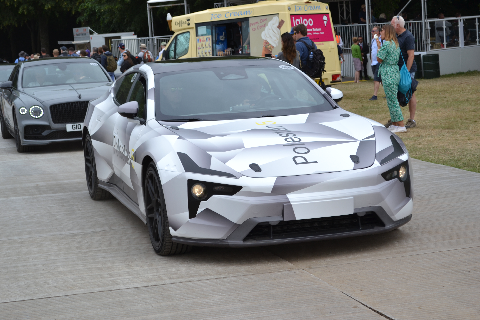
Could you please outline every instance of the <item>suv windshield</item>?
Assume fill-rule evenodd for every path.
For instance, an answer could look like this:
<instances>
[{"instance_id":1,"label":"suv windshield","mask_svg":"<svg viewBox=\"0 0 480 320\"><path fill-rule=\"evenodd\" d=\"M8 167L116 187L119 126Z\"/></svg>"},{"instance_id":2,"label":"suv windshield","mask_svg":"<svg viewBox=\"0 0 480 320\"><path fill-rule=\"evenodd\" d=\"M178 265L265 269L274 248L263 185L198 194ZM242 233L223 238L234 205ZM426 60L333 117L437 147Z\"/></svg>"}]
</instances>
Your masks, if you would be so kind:
<instances>
[{"instance_id":1,"label":"suv windshield","mask_svg":"<svg viewBox=\"0 0 480 320\"><path fill-rule=\"evenodd\" d=\"M296 69L288 65L280 65L276 64L269 66L239 66L224 68L212 68L156 75L156 120L170 121L223 120L286 115L317 112L332 110L333 106L323 97L322 93L318 90Z\"/></svg>"},{"instance_id":2,"label":"suv windshield","mask_svg":"<svg viewBox=\"0 0 480 320\"><path fill-rule=\"evenodd\" d=\"M43 65L25 67L23 74L22 86L26 88L69 84L82 83L110 82L111 80L98 63L85 61L85 63L63 63Z\"/></svg>"}]
</instances>

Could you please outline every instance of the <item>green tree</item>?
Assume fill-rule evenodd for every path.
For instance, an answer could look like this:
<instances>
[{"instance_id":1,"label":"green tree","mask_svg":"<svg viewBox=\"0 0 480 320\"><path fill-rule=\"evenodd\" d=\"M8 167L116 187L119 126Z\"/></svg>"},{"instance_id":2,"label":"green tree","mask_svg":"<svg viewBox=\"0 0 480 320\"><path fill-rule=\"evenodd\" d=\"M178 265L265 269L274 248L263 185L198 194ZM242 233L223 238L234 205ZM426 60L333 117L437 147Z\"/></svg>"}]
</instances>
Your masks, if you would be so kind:
<instances>
[{"instance_id":1,"label":"green tree","mask_svg":"<svg viewBox=\"0 0 480 320\"><path fill-rule=\"evenodd\" d=\"M4 29L26 25L29 29L32 43L32 50L39 51L35 39L39 38L40 46L49 50L50 45L48 33L48 20L60 15L65 12L73 12L75 8L75 2L71 2L64 0L24 0L20 1L12 0L0 0L0 7L2 8L0 12L0 29Z\"/></svg>"}]
</instances>

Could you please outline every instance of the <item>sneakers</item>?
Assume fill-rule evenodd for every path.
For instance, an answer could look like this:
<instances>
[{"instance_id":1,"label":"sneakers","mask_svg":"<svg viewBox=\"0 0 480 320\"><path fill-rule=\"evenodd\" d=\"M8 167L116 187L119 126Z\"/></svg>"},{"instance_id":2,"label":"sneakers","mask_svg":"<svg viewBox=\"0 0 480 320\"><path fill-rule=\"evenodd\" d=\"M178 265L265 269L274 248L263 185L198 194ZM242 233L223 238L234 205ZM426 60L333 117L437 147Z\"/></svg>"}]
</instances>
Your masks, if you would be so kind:
<instances>
[{"instance_id":1,"label":"sneakers","mask_svg":"<svg viewBox=\"0 0 480 320\"><path fill-rule=\"evenodd\" d=\"M408 119L407 123L406 123L405 127L408 129L415 127L416 127L416 121L411 119Z\"/></svg>"},{"instance_id":2,"label":"sneakers","mask_svg":"<svg viewBox=\"0 0 480 320\"><path fill-rule=\"evenodd\" d=\"M384 126L387 128L389 128L392 124L392 122L390 118L388 121Z\"/></svg>"},{"instance_id":3,"label":"sneakers","mask_svg":"<svg viewBox=\"0 0 480 320\"><path fill-rule=\"evenodd\" d=\"M388 127L388 130L393 133L396 133L407 132L407 131L406 127L403 127L392 125Z\"/></svg>"},{"instance_id":4,"label":"sneakers","mask_svg":"<svg viewBox=\"0 0 480 320\"><path fill-rule=\"evenodd\" d=\"M376 101L377 100L377 96L373 95L369 100L370 101Z\"/></svg>"}]
</instances>

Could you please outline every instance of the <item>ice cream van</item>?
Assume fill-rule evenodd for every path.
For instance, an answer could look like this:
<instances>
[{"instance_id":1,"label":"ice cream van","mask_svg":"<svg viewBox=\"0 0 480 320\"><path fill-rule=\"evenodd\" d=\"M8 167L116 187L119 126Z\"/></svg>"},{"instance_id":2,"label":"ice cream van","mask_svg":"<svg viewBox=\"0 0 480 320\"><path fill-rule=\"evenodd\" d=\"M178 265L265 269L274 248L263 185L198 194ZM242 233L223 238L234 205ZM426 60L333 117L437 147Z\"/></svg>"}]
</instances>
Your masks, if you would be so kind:
<instances>
[{"instance_id":1,"label":"ice cream van","mask_svg":"<svg viewBox=\"0 0 480 320\"><path fill-rule=\"evenodd\" d=\"M175 17L167 16L171 31L175 32L160 59L175 59L232 55L262 56L277 55L281 50L281 33L290 32L292 27L302 23L307 27L308 37L322 50L326 60L325 72L322 77L325 84L341 81L341 72L336 41L335 40L329 5L325 3L310 1L303 2L279 0L267 0L251 4L211 9Z\"/></svg>"}]
</instances>

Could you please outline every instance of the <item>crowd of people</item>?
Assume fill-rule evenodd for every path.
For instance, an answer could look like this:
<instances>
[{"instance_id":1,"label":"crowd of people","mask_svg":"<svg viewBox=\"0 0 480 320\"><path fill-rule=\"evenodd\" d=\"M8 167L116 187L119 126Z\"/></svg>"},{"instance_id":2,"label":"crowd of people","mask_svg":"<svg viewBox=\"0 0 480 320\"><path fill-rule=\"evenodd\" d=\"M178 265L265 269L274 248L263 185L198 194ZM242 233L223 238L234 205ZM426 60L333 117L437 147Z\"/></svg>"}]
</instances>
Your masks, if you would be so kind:
<instances>
[{"instance_id":1,"label":"crowd of people","mask_svg":"<svg viewBox=\"0 0 480 320\"><path fill-rule=\"evenodd\" d=\"M160 53L155 58L153 55L147 48L146 44L140 44L140 51L135 55L131 54L130 51L126 50L124 43L119 43L118 48L121 54L118 58L113 56L107 45L103 45L100 47L93 47L92 50L87 49L77 50L72 47L68 48L64 46L61 47L52 51L52 56L48 54L45 48L41 49L40 53L28 55L24 50L19 53L18 57L14 62L15 64L31 60L47 58L68 57L85 57L94 59L102 65L113 80L115 80L115 76L114 72L119 68L122 73L137 64L156 61L165 49L166 43L162 41ZM8 61L0 58L0 63L8 63Z\"/></svg>"}]
</instances>

